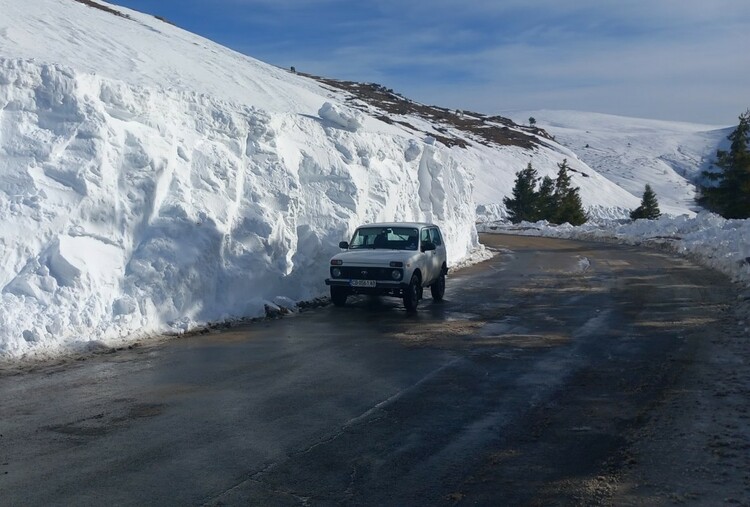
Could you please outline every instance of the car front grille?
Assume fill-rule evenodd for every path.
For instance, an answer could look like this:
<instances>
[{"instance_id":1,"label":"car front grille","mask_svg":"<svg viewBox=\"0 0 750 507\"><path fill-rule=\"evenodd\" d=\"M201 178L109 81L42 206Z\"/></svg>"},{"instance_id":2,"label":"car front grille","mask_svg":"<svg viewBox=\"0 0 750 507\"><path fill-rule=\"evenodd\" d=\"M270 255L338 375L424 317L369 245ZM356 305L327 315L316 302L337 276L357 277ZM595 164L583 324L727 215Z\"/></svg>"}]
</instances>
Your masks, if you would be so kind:
<instances>
[{"instance_id":1,"label":"car front grille","mask_svg":"<svg viewBox=\"0 0 750 507\"><path fill-rule=\"evenodd\" d=\"M391 275L395 268L367 267L341 266L339 268L342 274L339 278L348 279L373 280L385 280L394 281Z\"/></svg>"}]
</instances>

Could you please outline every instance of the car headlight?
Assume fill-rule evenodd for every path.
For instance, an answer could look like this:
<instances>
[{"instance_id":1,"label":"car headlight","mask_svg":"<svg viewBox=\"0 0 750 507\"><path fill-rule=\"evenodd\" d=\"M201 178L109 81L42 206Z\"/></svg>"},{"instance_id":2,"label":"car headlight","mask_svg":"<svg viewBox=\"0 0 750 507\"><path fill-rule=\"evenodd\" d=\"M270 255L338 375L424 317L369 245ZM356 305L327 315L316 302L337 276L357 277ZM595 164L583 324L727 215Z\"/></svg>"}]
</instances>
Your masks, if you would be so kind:
<instances>
[{"instance_id":1,"label":"car headlight","mask_svg":"<svg viewBox=\"0 0 750 507\"><path fill-rule=\"evenodd\" d=\"M332 276L335 278L340 278L342 274L341 269L337 268L332 268L331 271Z\"/></svg>"},{"instance_id":2,"label":"car headlight","mask_svg":"<svg viewBox=\"0 0 750 507\"><path fill-rule=\"evenodd\" d=\"M394 269L391 274L393 280L400 280L402 277L402 271L397 269Z\"/></svg>"}]
</instances>

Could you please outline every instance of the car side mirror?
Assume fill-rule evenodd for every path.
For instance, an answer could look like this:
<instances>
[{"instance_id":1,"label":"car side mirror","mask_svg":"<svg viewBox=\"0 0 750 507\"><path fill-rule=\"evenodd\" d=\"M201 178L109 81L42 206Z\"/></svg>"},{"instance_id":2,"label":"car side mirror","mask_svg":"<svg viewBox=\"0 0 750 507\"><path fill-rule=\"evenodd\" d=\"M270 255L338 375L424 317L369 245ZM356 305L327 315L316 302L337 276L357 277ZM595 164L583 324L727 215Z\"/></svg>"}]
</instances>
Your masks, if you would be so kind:
<instances>
[{"instance_id":1,"label":"car side mirror","mask_svg":"<svg viewBox=\"0 0 750 507\"><path fill-rule=\"evenodd\" d=\"M436 250L436 245L430 241L426 241L422 243L422 252L432 251Z\"/></svg>"},{"instance_id":2,"label":"car side mirror","mask_svg":"<svg viewBox=\"0 0 750 507\"><path fill-rule=\"evenodd\" d=\"M339 248L342 249L348 249L349 247L349 246L348 242L344 241L341 241L339 244Z\"/></svg>"}]
</instances>

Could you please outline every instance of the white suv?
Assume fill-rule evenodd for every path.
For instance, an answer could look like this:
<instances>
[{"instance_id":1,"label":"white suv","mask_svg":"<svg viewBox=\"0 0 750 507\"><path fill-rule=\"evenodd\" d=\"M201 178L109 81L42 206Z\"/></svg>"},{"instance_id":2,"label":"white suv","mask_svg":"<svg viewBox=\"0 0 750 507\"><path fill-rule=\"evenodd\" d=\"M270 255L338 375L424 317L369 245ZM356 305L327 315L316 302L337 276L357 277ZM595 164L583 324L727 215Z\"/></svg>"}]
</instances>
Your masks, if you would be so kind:
<instances>
[{"instance_id":1,"label":"white suv","mask_svg":"<svg viewBox=\"0 0 750 507\"><path fill-rule=\"evenodd\" d=\"M425 287L430 287L433 300L438 301L443 299L445 288L445 277L448 271L445 244L440 229L435 224L421 223L377 223L360 226L354 233L350 242L340 242L339 247L347 251L335 255L330 262L330 277L324 281L330 286L332 303L337 306L344 306L348 296L354 294L374 294L401 297L407 311L415 311Z\"/></svg>"}]
</instances>

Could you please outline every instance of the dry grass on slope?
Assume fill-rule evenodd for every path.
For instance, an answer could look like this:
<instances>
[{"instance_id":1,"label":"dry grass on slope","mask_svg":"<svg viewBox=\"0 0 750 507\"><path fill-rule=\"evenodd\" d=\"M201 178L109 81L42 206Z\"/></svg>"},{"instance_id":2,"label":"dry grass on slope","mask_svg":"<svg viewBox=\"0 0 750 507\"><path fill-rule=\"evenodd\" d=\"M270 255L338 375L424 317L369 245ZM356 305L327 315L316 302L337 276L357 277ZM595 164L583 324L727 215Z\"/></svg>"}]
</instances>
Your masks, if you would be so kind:
<instances>
[{"instance_id":1,"label":"dry grass on slope","mask_svg":"<svg viewBox=\"0 0 750 507\"><path fill-rule=\"evenodd\" d=\"M95 2L91 0L74 0L83 4L103 11L123 18L130 19L128 15L124 14L121 12L104 5Z\"/></svg>"}]
</instances>

